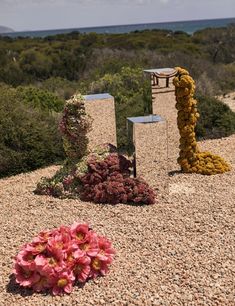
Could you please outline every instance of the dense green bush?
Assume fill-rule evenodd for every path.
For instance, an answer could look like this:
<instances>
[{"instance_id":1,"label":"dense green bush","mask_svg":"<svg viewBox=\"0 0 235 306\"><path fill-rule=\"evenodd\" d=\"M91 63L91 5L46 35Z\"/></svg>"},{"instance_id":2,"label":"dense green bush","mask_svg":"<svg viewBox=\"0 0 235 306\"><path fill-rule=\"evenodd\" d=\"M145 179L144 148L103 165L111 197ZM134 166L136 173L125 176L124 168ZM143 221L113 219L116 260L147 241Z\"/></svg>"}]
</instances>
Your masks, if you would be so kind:
<instances>
[{"instance_id":1,"label":"dense green bush","mask_svg":"<svg viewBox=\"0 0 235 306\"><path fill-rule=\"evenodd\" d=\"M50 91L51 92L62 99L67 100L72 96L73 96L76 91L78 87L78 84L74 81L70 81L66 79L59 77L50 77L50 78L38 84L38 87L44 90Z\"/></svg>"},{"instance_id":2,"label":"dense green bush","mask_svg":"<svg viewBox=\"0 0 235 306\"><path fill-rule=\"evenodd\" d=\"M19 63L20 67L23 72L32 76L35 78L38 78L45 79L49 77L51 69L52 69L52 61L51 57L48 56L39 51L35 50L35 48L30 48L32 49L27 49L22 51L19 57Z\"/></svg>"},{"instance_id":3,"label":"dense green bush","mask_svg":"<svg viewBox=\"0 0 235 306\"><path fill-rule=\"evenodd\" d=\"M43 90L32 86L28 86L24 87L23 86L19 86L16 91L19 98L21 100L26 104L33 107L34 108L39 108L42 110L52 112L50 111L60 112L63 110L64 104L64 100L58 97L52 93L46 90Z\"/></svg>"},{"instance_id":4,"label":"dense green bush","mask_svg":"<svg viewBox=\"0 0 235 306\"><path fill-rule=\"evenodd\" d=\"M58 132L58 119L51 114L29 104L24 102L18 94L16 90L4 85L0 85L0 177L19 173L32 170L55 162L62 159L64 155L61 138Z\"/></svg>"},{"instance_id":5,"label":"dense green bush","mask_svg":"<svg viewBox=\"0 0 235 306\"><path fill-rule=\"evenodd\" d=\"M196 134L198 138L205 138L203 139L212 138L216 138L225 137L235 133L235 113L231 111L231 110L227 105L215 98L210 97L206 96L197 96L198 104L198 108L200 115L200 117L197 123L196 130Z\"/></svg>"}]
</instances>

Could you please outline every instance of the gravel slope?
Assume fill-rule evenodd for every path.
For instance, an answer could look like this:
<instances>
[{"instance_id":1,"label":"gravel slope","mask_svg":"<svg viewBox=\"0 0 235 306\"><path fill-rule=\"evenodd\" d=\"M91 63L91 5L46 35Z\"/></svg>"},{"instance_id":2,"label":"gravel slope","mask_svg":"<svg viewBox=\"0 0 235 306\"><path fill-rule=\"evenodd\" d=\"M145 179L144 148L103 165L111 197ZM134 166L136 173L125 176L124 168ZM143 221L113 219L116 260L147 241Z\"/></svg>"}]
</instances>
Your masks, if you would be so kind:
<instances>
[{"instance_id":1,"label":"gravel slope","mask_svg":"<svg viewBox=\"0 0 235 306\"><path fill-rule=\"evenodd\" d=\"M37 196L32 193L41 176L51 176L59 167L52 167L0 180L0 205L2 212L0 219L3 228L0 234L0 262L1 266L0 281L0 305L32 306L43 305L82 305L86 306L113 305L120 306L124 305L205 306L235 306L235 300L235 235L235 199L235 135L223 139L200 142L200 150L209 150L224 157L233 167L231 172L210 177L193 174L180 174L176 159L178 152L178 133L176 123L168 131L171 146L171 150L167 166L170 173L166 190L159 197L157 205L138 207L127 205L100 205L73 200L61 200L45 196ZM12 268L12 258L17 252L20 245L29 241L42 229L58 227L63 224L70 224L76 220L87 221L99 233L105 235L112 240L117 253L109 275L87 283L83 288L76 287L71 296L53 297L48 295L34 294L27 290L20 290L9 278ZM168 123L175 122L177 113L173 105L163 105L164 115ZM149 183L158 191L158 180Z\"/></svg>"},{"instance_id":2,"label":"gravel slope","mask_svg":"<svg viewBox=\"0 0 235 306\"><path fill-rule=\"evenodd\" d=\"M41 176L51 176L58 167L52 167L0 180L0 204L1 208L0 257L1 269L0 280L0 305L85 305L163 305L172 306L176 305L215 306L235 305L235 262L234 220L235 214L235 135L225 139L207 141L200 144L201 149L208 150L218 153L232 163L233 168L231 172L215 176L185 175L177 172L169 178L169 195L164 197L160 202L152 206L136 207L125 205L101 205L80 202L79 200L61 200L48 197L34 195L32 192ZM117 251L110 273L107 277L88 282L83 288L76 288L70 296L52 297L48 295L34 294L26 290L20 291L9 279L12 267L12 258L17 252L20 245L29 241L42 229L58 227L62 224L70 224L75 220L88 221L96 231L107 236L112 240ZM173 160L168 167L172 171L178 170L177 164Z\"/></svg>"}]
</instances>

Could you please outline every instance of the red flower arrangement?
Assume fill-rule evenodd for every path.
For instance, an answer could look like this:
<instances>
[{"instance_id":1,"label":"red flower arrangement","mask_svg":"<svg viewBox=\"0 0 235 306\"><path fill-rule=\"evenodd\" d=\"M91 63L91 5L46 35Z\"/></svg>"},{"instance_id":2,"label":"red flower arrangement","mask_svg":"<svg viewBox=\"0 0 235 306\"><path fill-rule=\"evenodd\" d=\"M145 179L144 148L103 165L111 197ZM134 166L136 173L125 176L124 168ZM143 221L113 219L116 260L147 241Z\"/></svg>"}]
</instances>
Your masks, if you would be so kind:
<instances>
[{"instance_id":1,"label":"red flower arrangement","mask_svg":"<svg viewBox=\"0 0 235 306\"><path fill-rule=\"evenodd\" d=\"M117 152L116 148L108 144L100 146L93 152L86 156L68 170L64 167L51 179L45 179L37 185L35 193L39 194L50 195L61 198L72 197L78 197L85 201L90 201L98 203L108 203L112 204L123 203L146 204L155 204L155 195L153 189L143 180L139 178L131 178L131 168L133 168L133 163L124 156L118 153Z\"/></svg>"},{"instance_id":2,"label":"red flower arrangement","mask_svg":"<svg viewBox=\"0 0 235 306\"><path fill-rule=\"evenodd\" d=\"M109 203L113 204L122 203L130 203L153 204L155 201L155 196L153 191L146 182L140 179L130 177L130 171L129 169L133 164L123 156L116 153L111 153L101 161L96 156L92 156L87 162L88 167L88 171L84 176L80 177L82 187L80 196L82 200L89 201L93 201L97 203Z\"/></svg>"},{"instance_id":3,"label":"red flower arrangement","mask_svg":"<svg viewBox=\"0 0 235 306\"><path fill-rule=\"evenodd\" d=\"M103 276L107 274L109 266L113 260L115 252L110 241L106 238L98 235L89 228L88 224L81 224L76 222L70 227L63 226L54 230L41 232L32 242L24 245L14 260L14 267L13 271L17 283L21 286L31 288L36 292L42 292L47 290L51 291L53 295L60 295L64 293L71 293L73 286L76 282L83 283L89 279L95 278L99 276Z\"/></svg>"}]
</instances>

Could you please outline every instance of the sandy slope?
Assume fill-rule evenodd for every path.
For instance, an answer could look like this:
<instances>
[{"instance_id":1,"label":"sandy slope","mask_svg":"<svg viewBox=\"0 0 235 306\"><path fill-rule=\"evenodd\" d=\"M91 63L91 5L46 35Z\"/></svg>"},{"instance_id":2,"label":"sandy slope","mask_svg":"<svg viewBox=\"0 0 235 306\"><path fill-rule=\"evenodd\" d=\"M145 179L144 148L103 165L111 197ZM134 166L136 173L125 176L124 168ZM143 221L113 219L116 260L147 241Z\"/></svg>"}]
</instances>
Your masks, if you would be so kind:
<instances>
[{"instance_id":1,"label":"sandy slope","mask_svg":"<svg viewBox=\"0 0 235 306\"><path fill-rule=\"evenodd\" d=\"M235 195L235 135L224 139L207 141L201 144L202 149L209 149L220 154L233 164L233 169L230 173L214 176L186 175L177 173L170 177L169 182L170 193L165 199L153 206L136 207L125 205L100 205L89 203L83 203L77 200L61 200L43 196L36 196L32 192L41 176L52 175L58 167L52 167L0 180L1 229L0 236L0 244L1 280L0 305L136 305L203 305L207 306L224 305L235 305L234 295L235 263L234 223L235 211L234 203ZM104 278L88 282L83 289L77 288L70 296L58 297L52 297L48 295L32 294L28 291L21 291L9 281L12 265L12 256L16 254L20 245L28 241L41 230L71 223L75 220L88 221L96 231L109 237L117 250L117 254L109 275ZM178 166L173 161L170 165L171 170L177 170Z\"/></svg>"},{"instance_id":2,"label":"sandy slope","mask_svg":"<svg viewBox=\"0 0 235 306\"><path fill-rule=\"evenodd\" d=\"M235 92L232 92L224 96L220 96L217 98L229 106L232 110L233 111L235 112Z\"/></svg>"},{"instance_id":3,"label":"sandy slope","mask_svg":"<svg viewBox=\"0 0 235 306\"><path fill-rule=\"evenodd\" d=\"M157 305L174 306L178 305L197 306L235 306L235 288L234 284L235 274L235 239L234 235L235 225L235 135L223 139L200 142L200 150L209 150L223 157L232 164L232 171L223 175L209 176L180 174L176 159L178 152L178 133L176 125L176 110L172 104L165 108L164 116L172 126L168 133L172 150L168 165L169 172L168 187L158 199L158 203L152 206L135 207L128 205L100 205L73 200L61 200L44 196L37 196L32 193L41 176L52 176L58 167L52 167L0 180L0 202L1 212L0 221L2 228L0 235L0 254L1 272L0 305L19 305L23 306L50 305L118 305ZM117 253L109 275L87 283L83 288L76 288L70 296L52 297L48 295L36 294L31 295L30 291L22 291L9 280L12 268L12 258L17 252L20 245L29 241L40 231L46 228L53 228L65 224L70 224L76 220L87 221L98 232L105 235L112 240ZM149 183L157 190L160 184L160 178Z\"/></svg>"}]
</instances>

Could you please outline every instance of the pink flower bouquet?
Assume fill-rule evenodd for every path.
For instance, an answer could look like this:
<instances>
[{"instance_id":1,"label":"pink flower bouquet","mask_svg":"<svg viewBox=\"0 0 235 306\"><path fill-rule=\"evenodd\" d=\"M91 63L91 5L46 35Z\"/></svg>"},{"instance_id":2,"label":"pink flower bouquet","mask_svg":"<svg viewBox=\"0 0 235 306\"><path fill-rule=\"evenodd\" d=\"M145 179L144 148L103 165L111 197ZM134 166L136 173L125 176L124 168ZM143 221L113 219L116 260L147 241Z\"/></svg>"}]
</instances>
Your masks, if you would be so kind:
<instances>
[{"instance_id":1,"label":"pink flower bouquet","mask_svg":"<svg viewBox=\"0 0 235 306\"><path fill-rule=\"evenodd\" d=\"M73 286L76 282L83 283L89 279L95 278L98 276L104 276L108 271L109 266L113 260L115 252L111 245L111 242L106 238L98 235L85 224L81 224L76 222L70 227L63 226L54 230L41 232L32 242L24 245L14 260L14 267L13 271L17 283L21 286L31 288L36 292L40 292L50 290L53 295L60 295L64 293L71 293Z\"/></svg>"}]
</instances>

